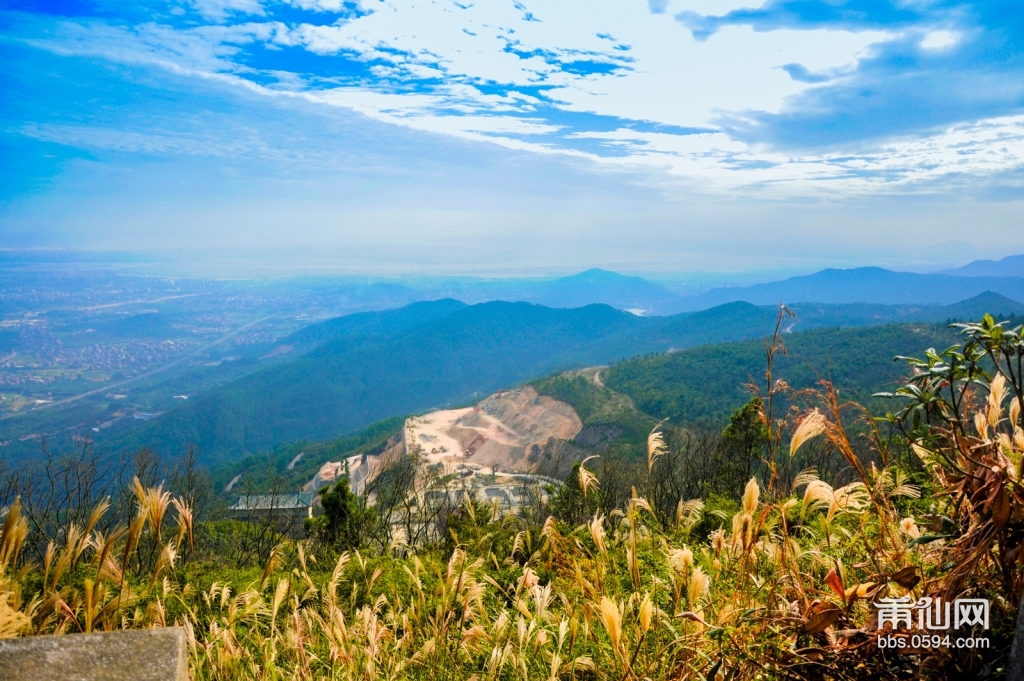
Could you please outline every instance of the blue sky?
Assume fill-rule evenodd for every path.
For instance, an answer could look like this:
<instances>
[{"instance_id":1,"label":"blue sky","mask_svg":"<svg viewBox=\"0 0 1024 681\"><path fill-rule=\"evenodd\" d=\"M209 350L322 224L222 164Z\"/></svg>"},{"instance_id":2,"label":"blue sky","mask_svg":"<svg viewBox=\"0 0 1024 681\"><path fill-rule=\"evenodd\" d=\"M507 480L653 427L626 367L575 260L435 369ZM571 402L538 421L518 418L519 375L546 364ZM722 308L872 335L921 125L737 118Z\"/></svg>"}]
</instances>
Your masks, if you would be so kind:
<instances>
[{"instance_id":1,"label":"blue sky","mask_svg":"<svg viewBox=\"0 0 1024 681\"><path fill-rule=\"evenodd\" d=\"M279 249L327 254L351 268L522 269L604 265L633 270L793 267L874 262L923 266L1024 250L1022 175L1024 164L1024 12L1018 2L953 2L941 0L618 0L614 1L295 0L35 1L4 3L0 12L0 155L0 247Z\"/></svg>"}]
</instances>

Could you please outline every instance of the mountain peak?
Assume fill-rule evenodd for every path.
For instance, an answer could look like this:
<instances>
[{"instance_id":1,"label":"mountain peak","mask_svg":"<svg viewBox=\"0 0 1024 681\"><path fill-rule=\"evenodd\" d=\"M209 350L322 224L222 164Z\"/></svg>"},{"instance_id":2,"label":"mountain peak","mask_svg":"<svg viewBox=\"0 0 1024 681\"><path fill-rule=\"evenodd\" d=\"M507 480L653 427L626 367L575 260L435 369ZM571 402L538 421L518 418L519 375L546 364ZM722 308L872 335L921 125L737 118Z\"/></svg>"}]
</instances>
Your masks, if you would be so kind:
<instances>
[{"instance_id":1,"label":"mountain peak","mask_svg":"<svg viewBox=\"0 0 1024 681\"><path fill-rule=\"evenodd\" d=\"M1008 315L1014 315L1019 316L1024 315L1024 304L993 291L987 290L971 298L943 307L944 311L950 319L967 319L976 320L986 313L994 315L998 318Z\"/></svg>"},{"instance_id":2,"label":"mountain peak","mask_svg":"<svg viewBox=\"0 0 1024 681\"><path fill-rule=\"evenodd\" d=\"M562 277L558 281L565 281L569 280L578 281L596 281L605 282L617 280L640 280L640 277L625 275L612 271L599 268L591 268L570 276Z\"/></svg>"},{"instance_id":3,"label":"mountain peak","mask_svg":"<svg viewBox=\"0 0 1024 681\"><path fill-rule=\"evenodd\" d=\"M592 268L576 274L556 279L550 282L530 300L552 307L565 308L581 307L593 303L604 303L616 308L642 311L646 313L663 314L677 312L681 302L678 296L664 287L636 276L626 275L599 268Z\"/></svg>"}]
</instances>

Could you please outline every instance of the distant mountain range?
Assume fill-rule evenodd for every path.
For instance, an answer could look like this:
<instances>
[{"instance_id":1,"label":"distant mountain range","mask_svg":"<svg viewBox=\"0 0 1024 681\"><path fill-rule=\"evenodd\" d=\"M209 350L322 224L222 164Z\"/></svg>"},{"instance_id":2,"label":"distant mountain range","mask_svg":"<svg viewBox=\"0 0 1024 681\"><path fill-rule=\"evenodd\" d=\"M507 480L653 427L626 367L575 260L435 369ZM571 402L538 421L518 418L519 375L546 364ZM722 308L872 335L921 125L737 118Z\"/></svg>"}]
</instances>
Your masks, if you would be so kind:
<instances>
[{"instance_id":1,"label":"distant mountain range","mask_svg":"<svg viewBox=\"0 0 1024 681\"><path fill-rule=\"evenodd\" d=\"M650 314L663 314L678 311L680 296L659 285L639 277L623 275L596 268L578 274L553 280L530 293L523 300L557 308L573 308L595 303L603 303L619 309L641 311Z\"/></svg>"},{"instance_id":2,"label":"distant mountain range","mask_svg":"<svg viewBox=\"0 0 1024 681\"><path fill-rule=\"evenodd\" d=\"M601 363L655 349L643 331L654 322L601 304L572 309L554 309L528 303L495 302L466 306L447 299L378 314L405 329L375 328L360 336L341 335L292 360L270 366L192 399L144 427L128 431L121 439L103 446L124 447L147 445L161 452L180 452L186 442L198 445L209 462L221 461L269 449L279 443L303 439L320 440L357 430L387 417L458 404L550 372L582 365ZM408 325L406 315L421 317L430 309L449 311L439 318Z\"/></svg>"},{"instance_id":3,"label":"distant mountain range","mask_svg":"<svg viewBox=\"0 0 1024 681\"><path fill-rule=\"evenodd\" d=\"M621 310L633 310L656 315L672 314L680 311L680 296L660 285L636 276L629 276L595 268L570 276L555 278L524 278L487 280L463 278L418 283L419 296L426 298L452 298L471 304L498 300L520 302L529 302L557 308L574 308L592 304L606 304Z\"/></svg>"},{"instance_id":4,"label":"distant mountain range","mask_svg":"<svg viewBox=\"0 0 1024 681\"><path fill-rule=\"evenodd\" d=\"M1024 277L963 276L898 272L872 267L852 269L828 269L812 274L754 286L713 289L701 295L684 298L682 304L685 310L700 310L739 300L761 305L784 303L793 304L805 302L849 304L858 303L871 303L893 305L946 305L987 292L993 292L1017 301L1024 300Z\"/></svg>"},{"instance_id":5,"label":"distant mountain range","mask_svg":"<svg viewBox=\"0 0 1024 681\"><path fill-rule=\"evenodd\" d=\"M949 305L990 291L1014 300L1024 301L1024 258L1023 254L998 261L978 261L949 272L926 274L894 271L875 267L848 269L826 269L813 274L749 286L716 288L695 296L680 295L660 285L635 276L627 276L600 269L592 269L569 277L535 280L455 281L438 290L437 297L449 297L471 303L498 300L530 302L557 308L573 308L591 304L603 304L649 316L704 310L732 302L745 302L760 305L811 303L938 306ZM421 291L422 295L431 294L428 288Z\"/></svg>"},{"instance_id":6,"label":"distant mountain range","mask_svg":"<svg viewBox=\"0 0 1024 681\"><path fill-rule=\"evenodd\" d=\"M778 308L736 302L697 312L658 317L642 317L601 304L563 310L527 303L492 302L472 305L446 299L417 303L395 310L351 315L313 325L277 342L268 352L295 356L198 395L143 426L97 436L104 448L125 448L146 445L163 452L180 452L186 443L197 444L210 462L231 460L300 439L319 440L357 431L381 419L469 402L488 393L564 369L607 363L630 357L716 343L757 338L770 331ZM1003 315L1024 313L1024 306L992 292L948 307L814 304L793 306L798 318L787 320L787 329L860 326L909 321L941 322L953 318L975 319L987 311Z\"/></svg>"},{"instance_id":7,"label":"distant mountain range","mask_svg":"<svg viewBox=\"0 0 1024 681\"><path fill-rule=\"evenodd\" d=\"M1024 277L1024 255L1012 255L997 261L993 260L978 260L961 267L942 271L937 274L970 277Z\"/></svg>"}]
</instances>

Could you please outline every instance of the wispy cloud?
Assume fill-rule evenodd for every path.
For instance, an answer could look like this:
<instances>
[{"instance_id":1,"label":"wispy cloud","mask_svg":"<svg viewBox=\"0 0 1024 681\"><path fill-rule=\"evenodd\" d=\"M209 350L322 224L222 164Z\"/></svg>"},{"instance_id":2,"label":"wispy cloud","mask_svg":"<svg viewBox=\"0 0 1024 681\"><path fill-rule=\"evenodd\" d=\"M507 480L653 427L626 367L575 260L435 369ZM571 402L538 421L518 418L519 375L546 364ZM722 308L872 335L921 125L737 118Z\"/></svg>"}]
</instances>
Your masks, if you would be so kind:
<instances>
[{"instance_id":1,"label":"wispy cloud","mask_svg":"<svg viewBox=\"0 0 1024 681\"><path fill-rule=\"evenodd\" d=\"M771 0L765 3L659 0L606 3L560 0L491 3L399 0L194 0L155 6L150 16L8 17L8 37L63 55L97 56L115 63L150 65L279 98L297 98L326 109L342 107L391 124L539 153L575 156L612 168L643 168L705 191L737 190L827 194L921 191L983 183L1024 167L1021 126L1024 112L1024 30L1003 3ZM21 134L57 134L26 127Z\"/></svg>"},{"instance_id":2,"label":"wispy cloud","mask_svg":"<svg viewBox=\"0 0 1024 681\"><path fill-rule=\"evenodd\" d=\"M191 0L192 6L205 18L216 21L223 21L233 14L248 15L264 15L263 7L258 0Z\"/></svg>"}]
</instances>

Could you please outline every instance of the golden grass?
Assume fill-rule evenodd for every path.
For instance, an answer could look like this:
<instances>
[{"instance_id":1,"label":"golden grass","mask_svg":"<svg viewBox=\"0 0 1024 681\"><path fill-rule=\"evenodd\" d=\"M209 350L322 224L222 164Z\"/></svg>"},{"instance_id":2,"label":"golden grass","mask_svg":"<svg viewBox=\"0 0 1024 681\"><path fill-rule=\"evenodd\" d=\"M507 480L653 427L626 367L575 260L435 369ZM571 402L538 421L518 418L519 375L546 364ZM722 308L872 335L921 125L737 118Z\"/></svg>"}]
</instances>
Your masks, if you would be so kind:
<instances>
[{"instance_id":1,"label":"golden grass","mask_svg":"<svg viewBox=\"0 0 1024 681\"><path fill-rule=\"evenodd\" d=\"M439 547L391 547L377 555L315 553L303 541L277 546L261 570L246 573L181 561L184 550L193 547L193 517L188 505L162 489L133 485L137 507L129 525L104 534L97 529L109 507L101 503L83 528L72 526L60 543L51 544L41 567L19 561L29 528L17 503L9 510L0 535L0 637L177 625L187 630L191 671L195 679L644 679L899 678L900 671L878 652L870 602L879 597L932 594L950 587L944 571L960 540L914 545L926 520L904 512L921 491L898 469L860 465L864 478L834 488L809 470L796 477L790 495L765 492L755 477L743 489L738 510L722 529L695 531L706 520L713 526L718 516L704 516L702 500L685 501L662 517L635 488L626 507L571 528L550 518L541 528L526 527L518 518L489 516L467 498L465 510L474 534L443 554ZM1005 423L997 384L976 420L978 433L971 446L1003 457L999 475L1017 478L1024 441L1019 427ZM804 436L845 437L841 424L814 410L795 429ZM932 492L951 484L936 462L950 454L917 444ZM977 592L999 577L982 557L958 588ZM947 514L971 527L973 510L961 515L948 499L936 498L933 515ZM600 484L592 472L579 468L583 492Z\"/></svg>"}]
</instances>

